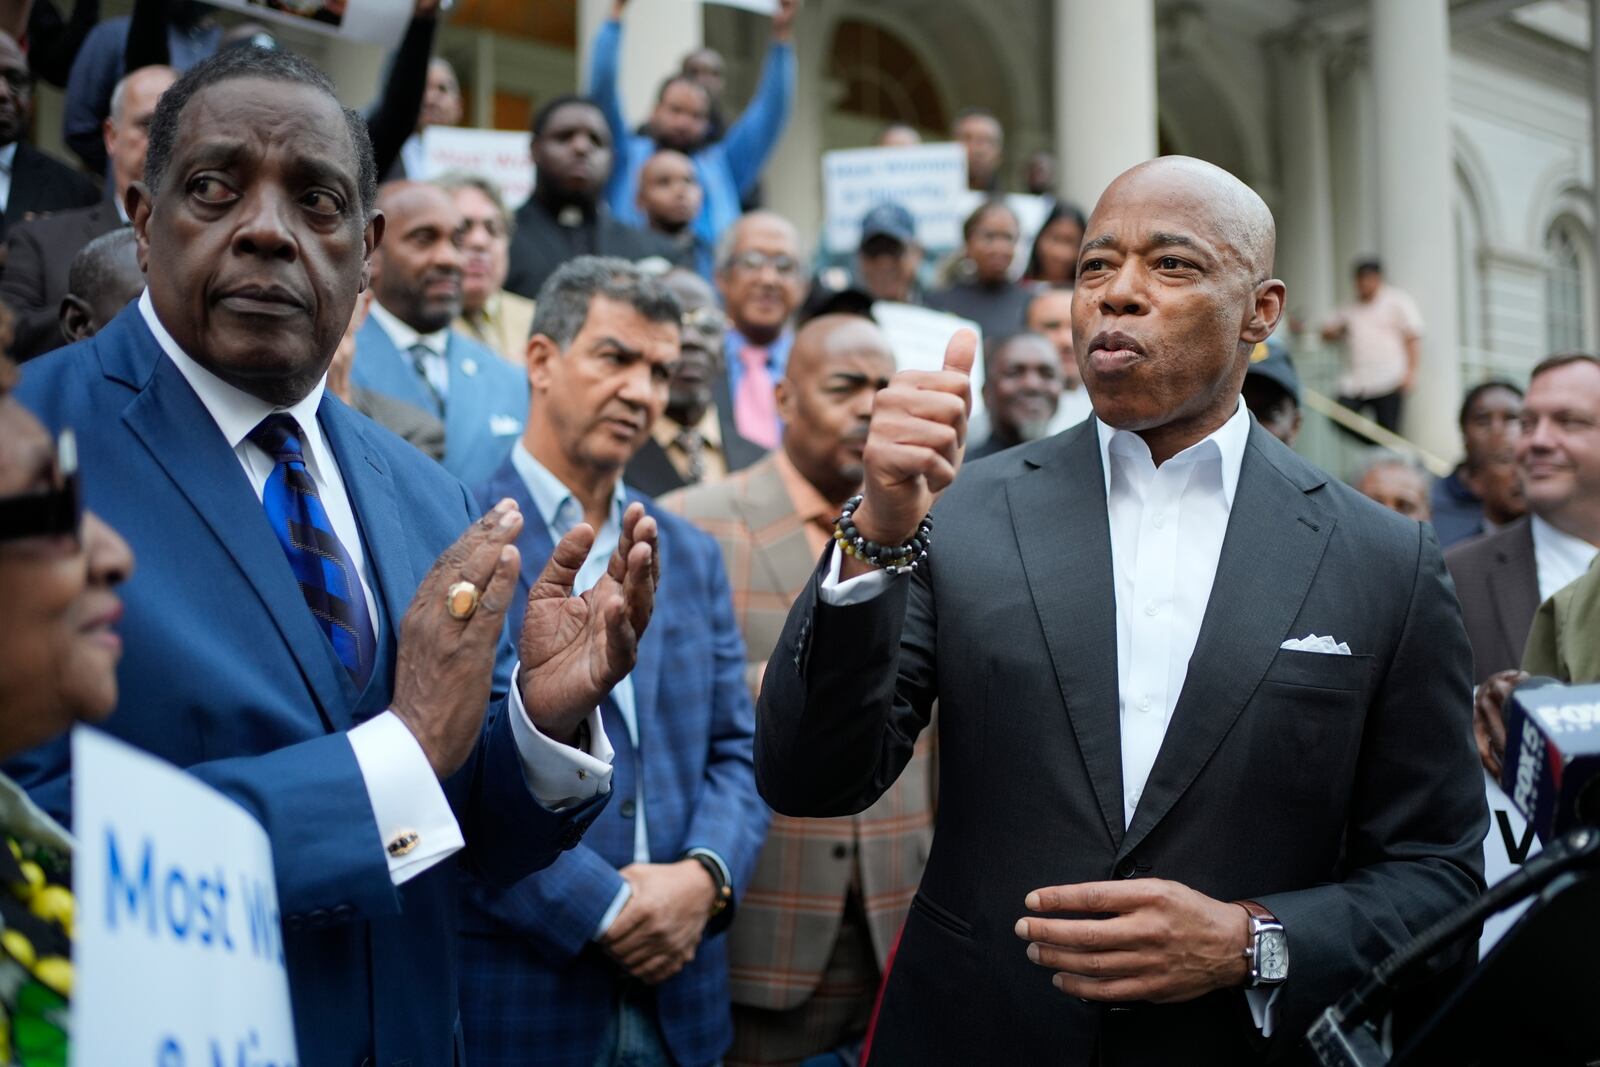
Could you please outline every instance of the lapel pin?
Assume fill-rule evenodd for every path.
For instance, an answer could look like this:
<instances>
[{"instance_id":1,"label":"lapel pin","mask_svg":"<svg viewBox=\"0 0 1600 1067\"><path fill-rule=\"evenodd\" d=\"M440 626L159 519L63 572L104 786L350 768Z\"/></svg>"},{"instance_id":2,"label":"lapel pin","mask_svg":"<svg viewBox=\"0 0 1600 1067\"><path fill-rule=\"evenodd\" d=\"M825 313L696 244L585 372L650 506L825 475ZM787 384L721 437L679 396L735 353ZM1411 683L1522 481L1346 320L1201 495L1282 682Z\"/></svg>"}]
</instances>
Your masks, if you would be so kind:
<instances>
[{"instance_id":1,"label":"lapel pin","mask_svg":"<svg viewBox=\"0 0 1600 1067\"><path fill-rule=\"evenodd\" d=\"M472 376L476 374L478 367L477 362L472 357L468 357L463 360L461 365L463 373L468 376Z\"/></svg>"}]
</instances>

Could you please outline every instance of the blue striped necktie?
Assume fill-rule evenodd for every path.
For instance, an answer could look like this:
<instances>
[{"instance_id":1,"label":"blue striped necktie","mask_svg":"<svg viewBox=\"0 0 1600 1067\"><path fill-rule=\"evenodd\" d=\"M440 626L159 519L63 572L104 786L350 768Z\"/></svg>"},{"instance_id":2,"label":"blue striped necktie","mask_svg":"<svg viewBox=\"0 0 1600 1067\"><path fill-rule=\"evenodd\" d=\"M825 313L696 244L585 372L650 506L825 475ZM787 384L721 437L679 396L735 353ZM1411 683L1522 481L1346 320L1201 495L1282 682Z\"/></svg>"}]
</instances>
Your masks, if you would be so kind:
<instances>
[{"instance_id":1,"label":"blue striped necktie","mask_svg":"<svg viewBox=\"0 0 1600 1067\"><path fill-rule=\"evenodd\" d=\"M286 555L308 607L358 688L364 689L371 674L375 656L375 633L371 623L366 600L353 560L338 539L304 461L300 428L291 414L274 413L262 421L247 437L275 460L275 466L263 489L263 504L270 523Z\"/></svg>"}]
</instances>

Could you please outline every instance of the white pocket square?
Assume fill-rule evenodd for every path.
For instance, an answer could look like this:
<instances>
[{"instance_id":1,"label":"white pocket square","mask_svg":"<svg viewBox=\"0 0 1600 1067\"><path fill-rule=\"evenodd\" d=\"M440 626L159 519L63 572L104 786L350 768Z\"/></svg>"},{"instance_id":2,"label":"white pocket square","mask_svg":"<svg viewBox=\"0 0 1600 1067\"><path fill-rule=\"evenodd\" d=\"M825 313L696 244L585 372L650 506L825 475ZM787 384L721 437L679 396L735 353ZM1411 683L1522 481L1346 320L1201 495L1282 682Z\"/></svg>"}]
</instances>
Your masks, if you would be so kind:
<instances>
[{"instance_id":1,"label":"white pocket square","mask_svg":"<svg viewBox=\"0 0 1600 1067\"><path fill-rule=\"evenodd\" d=\"M1346 643L1336 641L1330 636L1319 636L1309 633L1305 638L1290 639L1283 642L1280 647L1282 649L1324 654L1351 655L1351 650Z\"/></svg>"}]
</instances>

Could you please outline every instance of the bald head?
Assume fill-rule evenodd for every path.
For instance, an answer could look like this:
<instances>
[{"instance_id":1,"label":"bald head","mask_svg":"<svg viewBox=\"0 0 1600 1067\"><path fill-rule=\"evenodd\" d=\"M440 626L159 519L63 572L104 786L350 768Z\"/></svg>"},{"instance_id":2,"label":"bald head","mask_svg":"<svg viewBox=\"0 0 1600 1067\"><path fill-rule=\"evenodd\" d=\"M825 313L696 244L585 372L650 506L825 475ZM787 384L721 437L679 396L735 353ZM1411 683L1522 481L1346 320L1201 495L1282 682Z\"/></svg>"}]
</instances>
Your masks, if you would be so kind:
<instances>
[{"instance_id":1,"label":"bald head","mask_svg":"<svg viewBox=\"0 0 1600 1067\"><path fill-rule=\"evenodd\" d=\"M1163 156L1132 167L1112 182L1095 208L1097 214L1108 200L1115 204L1130 200L1168 204L1198 213L1214 231L1220 247L1233 255L1249 274L1252 283L1268 278L1272 274L1276 239L1275 222L1269 208L1256 192L1228 171L1202 160L1185 156ZM1092 215L1090 233L1094 234Z\"/></svg>"},{"instance_id":2,"label":"bald head","mask_svg":"<svg viewBox=\"0 0 1600 1067\"><path fill-rule=\"evenodd\" d=\"M1253 191L1219 167L1187 157L1165 157L1135 166L1110 184L1092 212L1082 245L1073 305L1073 334L1076 357L1098 417L1108 425L1141 434L1158 464L1214 432L1236 412L1249 351L1271 334L1281 314L1286 288L1271 276L1276 231L1270 211Z\"/></svg>"},{"instance_id":3,"label":"bald head","mask_svg":"<svg viewBox=\"0 0 1600 1067\"><path fill-rule=\"evenodd\" d=\"M392 182L380 187L377 206L386 218L385 236L373 258L373 286L376 302L413 329L426 334L445 328L460 312L462 297L464 219L449 191L427 182Z\"/></svg>"},{"instance_id":4,"label":"bald head","mask_svg":"<svg viewBox=\"0 0 1600 1067\"><path fill-rule=\"evenodd\" d=\"M777 384L776 397L784 425L782 447L795 468L830 502L838 505L856 491L864 475L862 459L875 394L892 378L896 366L885 335L872 320L855 314L824 314L806 323L796 334L784 377Z\"/></svg>"}]
</instances>

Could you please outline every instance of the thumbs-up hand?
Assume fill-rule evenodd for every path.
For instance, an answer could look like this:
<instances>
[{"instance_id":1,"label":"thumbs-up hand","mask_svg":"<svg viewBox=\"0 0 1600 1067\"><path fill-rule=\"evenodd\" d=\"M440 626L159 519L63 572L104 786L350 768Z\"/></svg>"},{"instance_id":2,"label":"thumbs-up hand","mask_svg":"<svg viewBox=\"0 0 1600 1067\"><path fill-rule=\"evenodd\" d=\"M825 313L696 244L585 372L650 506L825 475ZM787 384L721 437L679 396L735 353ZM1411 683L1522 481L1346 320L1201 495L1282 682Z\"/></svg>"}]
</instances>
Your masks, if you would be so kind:
<instances>
[{"instance_id":1,"label":"thumbs-up hand","mask_svg":"<svg viewBox=\"0 0 1600 1067\"><path fill-rule=\"evenodd\" d=\"M865 474L862 503L855 513L855 524L865 538L888 546L908 541L941 492L954 481L961 462L971 402L970 375L977 349L977 336L969 329L958 330L948 345L941 371L901 371L875 398L864 458ZM868 565L848 556L843 560L841 576L846 578L870 569Z\"/></svg>"}]
</instances>

